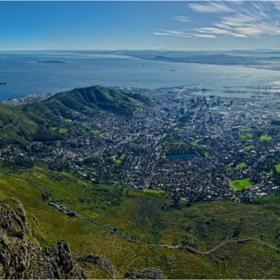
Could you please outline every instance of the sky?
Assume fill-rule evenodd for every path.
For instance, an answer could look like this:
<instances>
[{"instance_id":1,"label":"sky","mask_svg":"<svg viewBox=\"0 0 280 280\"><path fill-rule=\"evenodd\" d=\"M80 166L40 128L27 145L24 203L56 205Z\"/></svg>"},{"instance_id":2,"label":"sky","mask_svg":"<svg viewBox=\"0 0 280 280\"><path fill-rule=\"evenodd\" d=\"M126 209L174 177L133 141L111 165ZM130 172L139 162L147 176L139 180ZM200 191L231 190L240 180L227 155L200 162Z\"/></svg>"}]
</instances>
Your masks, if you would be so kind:
<instances>
[{"instance_id":1,"label":"sky","mask_svg":"<svg viewBox=\"0 0 280 280\"><path fill-rule=\"evenodd\" d=\"M162 49L179 50L254 49L258 48L271 49L280 49L280 2L274 1L192 1L138 2L134 1L122 2L115 1L111 2L25 2L8 2L2 1L0 5L0 50L106 50L129 49Z\"/></svg>"}]
</instances>

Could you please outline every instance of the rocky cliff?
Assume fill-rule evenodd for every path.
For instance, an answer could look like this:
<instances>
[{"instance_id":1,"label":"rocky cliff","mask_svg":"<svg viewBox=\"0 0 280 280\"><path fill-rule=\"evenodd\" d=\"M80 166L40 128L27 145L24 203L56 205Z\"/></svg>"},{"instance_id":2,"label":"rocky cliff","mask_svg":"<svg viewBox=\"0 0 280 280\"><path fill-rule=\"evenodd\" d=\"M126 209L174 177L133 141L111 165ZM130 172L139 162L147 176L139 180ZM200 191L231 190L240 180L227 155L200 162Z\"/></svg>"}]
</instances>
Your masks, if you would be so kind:
<instances>
[{"instance_id":1,"label":"rocky cliff","mask_svg":"<svg viewBox=\"0 0 280 280\"><path fill-rule=\"evenodd\" d=\"M63 240L59 241L58 246L53 246L45 248L40 247L38 243L30 234L30 230L25 213L20 203L14 199L11 199L0 202L0 278L37 278L73 278L78 279L85 278L85 273L78 263L76 262L74 254L70 252L68 243Z\"/></svg>"}]
</instances>

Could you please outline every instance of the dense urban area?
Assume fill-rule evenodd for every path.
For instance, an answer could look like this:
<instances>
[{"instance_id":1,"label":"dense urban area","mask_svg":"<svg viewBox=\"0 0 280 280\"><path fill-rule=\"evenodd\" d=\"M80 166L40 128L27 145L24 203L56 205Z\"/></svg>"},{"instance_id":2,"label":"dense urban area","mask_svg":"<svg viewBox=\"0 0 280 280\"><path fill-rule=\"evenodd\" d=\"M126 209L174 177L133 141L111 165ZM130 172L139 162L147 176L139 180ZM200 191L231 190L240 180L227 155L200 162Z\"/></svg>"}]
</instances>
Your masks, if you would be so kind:
<instances>
[{"instance_id":1,"label":"dense urban area","mask_svg":"<svg viewBox=\"0 0 280 280\"><path fill-rule=\"evenodd\" d=\"M132 92L146 96L150 99L149 104L136 101L136 109L131 117L100 109L93 112L73 112L71 118L57 117L57 125L49 129L65 137L53 142L35 142L30 145L10 145L1 151L1 161L3 166L25 167L37 164L46 164L51 169L72 171L93 182L111 184L149 191L170 194L173 198L174 203L184 202L188 204L200 201L228 199L234 201L247 201L279 190L280 182L280 116L279 112L280 100L271 95L260 98L217 97L205 89L177 87L151 90L135 88L120 88L124 92ZM37 102L50 97L52 95L35 95L3 101L13 105L19 105Z\"/></svg>"}]
</instances>

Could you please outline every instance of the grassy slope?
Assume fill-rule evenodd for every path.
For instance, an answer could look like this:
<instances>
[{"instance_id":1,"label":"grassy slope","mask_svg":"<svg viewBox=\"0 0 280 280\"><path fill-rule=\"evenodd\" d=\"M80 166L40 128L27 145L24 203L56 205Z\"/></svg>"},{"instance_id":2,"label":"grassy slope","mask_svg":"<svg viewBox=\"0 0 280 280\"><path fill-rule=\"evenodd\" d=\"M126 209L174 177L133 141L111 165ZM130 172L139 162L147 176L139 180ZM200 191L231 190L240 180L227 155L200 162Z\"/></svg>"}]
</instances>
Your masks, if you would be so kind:
<instances>
[{"instance_id":1,"label":"grassy slope","mask_svg":"<svg viewBox=\"0 0 280 280\"><path fill-rule=\"evenodd\" d=\"M42 124L42 119L38 118L33 120L28 117L21 109L20 107L16 107L0 103L0 145L3 146L7 144L18 143L27 140L33 140L33 139L40 127L40 124Z\"/></svg>"},{"instance_id":2,"label":"grassy slope","mask_svg":"<svg viewBox=\"0 0 280 280\"><path fill-rule=\"evenodd\" d=\"M93 185L65 173L46 173L43 169L35 168L24 173L12 174L1 174L0 181L0 198L13 197L20 199L27 211L32 224L33 232L43 246L55 243L58 239L63 238L70 242L72 248L77 254L94 253L107 256L112 262L120 273L120 277L129 269L144 267L160 267L169 278L232 278L236 277L245 278L279 278L279 256L276 251L252 242L241 244L229 244L221 248L211 255L205 256L178 249L171 249L150 247L146 245L135 244L79 218L69 218L42 200L43 190L19 178L27 178L47 187L55 199L72 210L77 211L104 223L118 228L141 239L154 243L175 243L183 241L202 250L206 250L236 235L240 238L252 237L261 238L265 241L275 246L280 245L279 231L280 227L280 221L278 216L280 213L279 200L277 196L260 200L260 205L247 205L235 203L215 202L198 204L191 207L178 210L170 208L170 199L158 194L153 194L137 191L124 191L112 186ZM91 271L89 277L102 277L98 271Z\"/></svg>"},{"instance_id":3,"label":"grassy slope","mask_svg":"<svg viewBox=\"0 0 280 280\"><path fill-rule=\"evenodd\" d=\"M72 116L71 112L72 110L80 112L85 112L83 111L91 112L97 108L99 108L110 111L114 113L126 115L131 115L135 109L136 109L132 98L118 90L110 89L98 86L88 87L89 88L74 89L70 91L64 92L59 93L47 100L36 104L31 104L24 107L24 112L40 115L46 116L50 118L54 115L58 115L67 118L71 118Z\"/></svg>"}]
</instances>

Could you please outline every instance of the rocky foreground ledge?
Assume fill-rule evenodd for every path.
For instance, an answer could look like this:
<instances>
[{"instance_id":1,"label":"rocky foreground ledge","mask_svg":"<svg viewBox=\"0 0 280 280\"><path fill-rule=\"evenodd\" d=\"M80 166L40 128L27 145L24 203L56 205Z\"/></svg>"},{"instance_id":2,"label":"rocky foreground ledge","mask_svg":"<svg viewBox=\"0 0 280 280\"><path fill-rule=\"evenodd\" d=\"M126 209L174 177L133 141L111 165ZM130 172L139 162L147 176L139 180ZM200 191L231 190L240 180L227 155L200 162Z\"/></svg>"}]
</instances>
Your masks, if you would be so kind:
<instances>
[{"instance_id":1,"label":"rocky foreground ledge","mask_svg":"<svg viewBox=\"0 0 280 280\"><path fill-rule=\"evenodd\" d=\"M11 199L0 202L0 278L8 279L9 278L17 279L26 278L50 278L73 278L78 279L87 278L83 270L75 260L75 255L70 252L68 243L62 240L58 242L58 247L54 246L43 248L30 236L30 228L26 218L26 216L22 206L19 202L13 199Z\"/></svg>"},{"instance_id":2,"label":"rocky foreground ledge","mask_svg":"<svg viewBox=\"0 0 280 280\"><path fill-rule=\"evenodd\" d=\"M86 279L86 270L97 269L102 269L109 278L119 278L117 271L106 257L90 254L86 256L77 257L70 250L69 245L65 240L60 240L57 246L53 246L42 248L36 240L31 235L31 231L30 226L27 220L25 212L20 202L14 199L9 199L5 200L0 200L0 279L21 279L25 278L30 279ZM127 279L147 278L154 279L162 279L164 277L160 270L152 268L144 268L128 272L124 277Z\"/></svg>"}]
</instances>

